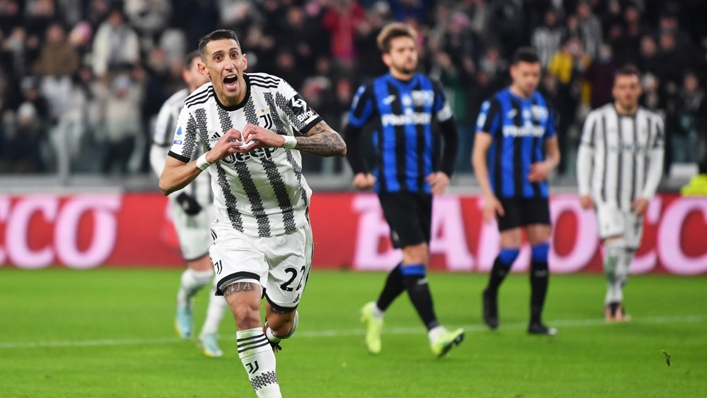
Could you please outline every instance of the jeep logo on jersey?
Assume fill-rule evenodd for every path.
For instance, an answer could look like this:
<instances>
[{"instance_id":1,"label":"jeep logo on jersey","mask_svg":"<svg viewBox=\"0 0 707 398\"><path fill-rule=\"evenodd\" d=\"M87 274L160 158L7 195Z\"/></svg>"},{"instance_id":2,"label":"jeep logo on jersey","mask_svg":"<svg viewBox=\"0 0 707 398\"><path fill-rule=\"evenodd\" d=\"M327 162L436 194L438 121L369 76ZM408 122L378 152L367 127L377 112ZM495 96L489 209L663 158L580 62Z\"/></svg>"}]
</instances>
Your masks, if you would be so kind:
<instances>
[{"instance_id":1,"label":"jeep logo on jersey","mask_svg":"<svg viewBox=\"0 0 707 398\"><path fill-rule=\"evenodd\" d=\"M272 159L272 153L278 148L257 148L245 153L238 153L232 154L222 160L224 162L230 164L234 164L237 162L244 162L248 161L253 158L266 159Z\"/></svg>"}]
</instances>

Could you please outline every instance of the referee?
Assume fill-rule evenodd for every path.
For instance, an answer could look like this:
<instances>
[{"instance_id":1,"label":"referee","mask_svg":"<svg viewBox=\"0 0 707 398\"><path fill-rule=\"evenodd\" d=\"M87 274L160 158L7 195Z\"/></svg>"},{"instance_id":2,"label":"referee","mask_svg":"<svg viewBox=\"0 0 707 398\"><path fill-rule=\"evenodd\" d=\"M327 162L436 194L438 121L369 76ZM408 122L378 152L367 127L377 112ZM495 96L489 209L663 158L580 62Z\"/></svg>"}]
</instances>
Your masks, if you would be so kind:
<instances>
[{"instance_id":1,"label":"referee","mask_svg":"<svg viewBox=\"0 0 707 398\"><path fill-rule=\"evenodd\" d=\"M527 237L532 247L531 279L531 314L528 332L532 334L554 335L557 331L544 325L540 320L547 290L549 274L548 265L549 240L551 233L549 212L547 175L560 161L554 113L547 101L536 89L541 75L541 66L537 55L532 48L521 48L516 51L510 71L512 82L511 86L496 93L482 105L477 122L477 131L472 158L474 169L485 199L484 218L488 222L497 217L501 240L501 250L493 265L488 285L483 294L483 319L494 330L498 325L497 291L519 254L522 241L521 227L525 228Z\"/></svg>"},{"instance_id":2,"label":"referee","mask_svg":"<svg viewBox=\"0 0 707 398\"><path fill-rule=\"evenodd\" d=\"M345 134L348 151L347 158L355 174L354 185L360 189L376 188L384 215L389 225L394 247L403 249L403 261L392 270L377 301L366 304L362 310L362 322L367 324L366 343L370 352L376 354L382 349L380 337L384 311L406 289L415 308L426 327L432 351L437 356L443 356L464 339L464 330L447 331L439 322L435 314L426 275L428 261L433 194L443 194L452 174L458 137L454 119L442 86L421 74L415 73L417 63L416 34L411 26L394 22L383 29L376 40L390 72L359 89L353 101ZM377 164L372 173L368 171L359 150L359 140L364 127L370 123L374 125L375 131L373 138ZM432 117L437 118L444 141L444 151L437 170L434 156L435 138L432 127Z\"/></svg>"}]
</instances>

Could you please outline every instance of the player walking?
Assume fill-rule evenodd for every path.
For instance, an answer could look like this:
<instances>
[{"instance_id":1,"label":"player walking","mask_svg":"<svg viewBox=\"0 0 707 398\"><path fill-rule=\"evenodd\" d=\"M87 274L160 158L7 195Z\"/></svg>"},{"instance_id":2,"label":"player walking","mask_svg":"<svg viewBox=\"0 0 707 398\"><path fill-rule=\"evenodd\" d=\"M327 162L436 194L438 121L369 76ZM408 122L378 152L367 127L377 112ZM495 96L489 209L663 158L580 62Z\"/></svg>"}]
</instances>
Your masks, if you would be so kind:
<instances>
[{"instance_id":1,"label":"player walking","mask_svg":"<svg viewBox=\"0 0 707 398\"><path fill-rule=\"evenodd\" d=\"M623 289L630 273L630 264L641 241L643 229L643 217L661 179L664 153L664 132L663 121L657 114L638 106L641 89L639 72L634 66L626 66L619 70L615 76L612 94L615 102L591 111L585 122L577 162L577 175L582 208L596 208L599 235L605 245L604 268L608 285L605 301L605 318L607 322L617 322L630 320L623 307Z\"/></svg>"},{"instance_id":2,"label":"player walking","mask_svg":"<svg viewBox=\"0 0 707 398\"><path fill-rule=\"evenodd\" d=\"M555 335L556 329L547 327L540 321L549 280L548 257L551 229L549 212L547 174L559 164L560 157L554 123L554 113L543 96L536 91L542 69L537 54L530 48L521 48L516 51L510 71L512 82L511 86L498 92L482 104L477 123L477 131L472 158L474 169L485 199L484 217L487 222L497 217L501 240L501 251L493 264L488 285L483 293L483 320L494 330L498 325L497 291L519 253L522 240L521 227L525 228L528 239L532 247L530 280L531 284L531 313L528 333Z\"/></svg>"},{"instance_id":3,"label":"player walking","mask_svg":"<svg viewBox=\"0 0 707 398\"><path fill-rule=\"evenodd\" d=\"M301 150L323 156L346 155L346 146L342 138L328 126L289 84L277 77L261 73L245 74L247 59L234 32L227 30L217 30L203 37L198 45L202 56L198 69L212 81L188 96L180 115L174 139L160 182L160 189L167 195L192 182L204 170L209 169L215 198L216 221L212 224L213 245L210 254L218 279L217 294L223 294L235 317L239 356L258 397L281 397L276 371L276 362L273 347L296 331L298 320L297 310L310 272L313 241L308 216L308 209L311 192L301 172ZM265 330L260 319L260 303L263 296L267 299ZM195 161L190 160L198 144L208 150ZM295 138L295 130L304 135Z\"/></svg>"},{"instance_id":4,"label":"player walking","mask_svg":"<svg viewBox=\"0 0 707 398\"><path fill-rule=\"evenodd\" d=\"M464 330L447 331L437 320L426 276L428 261L433 194L442 194L448 185L453 169L458 137L455 123L443 89L424 75L415 73L417 65L416 33L410 26L399 23L387 25L378 36L378 44L383 54L383 60L389 68L389 73L360 88L354 98L345 135L349 152L347 158L355 174L354 185L360 189L376 188L386 220L389 224L394 247L403 249L403 261L392 270L377 301L366 304L362 310L362 321L367 324L366 343L370 352L376 354L382 349L380 337L384 312L405 289L427 329L432 351L436 356L443 356L464 339ZM373 175L368 171L358 148L362 128L370 121L375 121L377 130L373 137L377 163ZM444 153L437 172L434 163L434 140L432 125L433 115L439 120L444 140Z\"/></svg>"},{"instance_id":5,"label":"player walking","mask_svg":"<svg viewBox=\"0 0 707 398\"><path fill-rule=\"evenodd\" d=\"M175 228L178 235L182 254L186 261L188 267L181 276L180 288L177 295L176 326L177 331L182 338L187 339L191 337L193 328L192 303L194 295L211 280L214 274L212 265L208 255L212 240L209 228L214 218L212 193L208 174L204 174L182 189L169 196L169 203ZM152 168L159 177L162 173L173 138L179 114L188 95L207 82L209 78L200 74L198 67L199 52L195 51L188 54L185 60L185 68L181 76L188 87L172 95L163 105L158 114L150 156ZM214 284L211 290L207 312L207 316L199 337L200 344L205 355L215 357L224 355L218 345L218 327L227 305L223 298L215 295L216 286L214 278ZM201 152L195 152L197 157Z\"/></svg>"}]
</instances>

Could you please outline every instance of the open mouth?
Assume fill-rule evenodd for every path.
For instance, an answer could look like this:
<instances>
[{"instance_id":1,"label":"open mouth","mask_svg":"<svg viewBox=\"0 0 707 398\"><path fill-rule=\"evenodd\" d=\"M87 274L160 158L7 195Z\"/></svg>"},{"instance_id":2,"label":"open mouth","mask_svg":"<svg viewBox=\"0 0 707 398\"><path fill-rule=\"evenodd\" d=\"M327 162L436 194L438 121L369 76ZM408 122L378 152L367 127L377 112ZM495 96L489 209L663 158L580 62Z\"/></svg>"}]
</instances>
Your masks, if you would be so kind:
<instances>
[{"instance_id":1,"label":"open mouth","mask_svg":"<svg viewBox=\"0 0 707 398\"><path fill-rule=\"evenodd\" d=\"M238 79L237 75L233 74L235 75L230 75L225 77L223 81L226 88L230 90L234 90L236 88Z\"/></svg>"}]
</instances>

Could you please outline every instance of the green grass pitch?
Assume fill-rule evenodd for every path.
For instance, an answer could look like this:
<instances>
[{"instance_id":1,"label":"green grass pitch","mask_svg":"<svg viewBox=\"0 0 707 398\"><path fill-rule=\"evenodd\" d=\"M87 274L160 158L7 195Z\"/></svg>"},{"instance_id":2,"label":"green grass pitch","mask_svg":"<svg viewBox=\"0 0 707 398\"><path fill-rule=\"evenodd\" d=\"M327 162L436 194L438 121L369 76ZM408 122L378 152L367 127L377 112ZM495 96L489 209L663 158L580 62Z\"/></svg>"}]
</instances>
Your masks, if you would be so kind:
<instances>
[{"instance_id":1,"label":"green grass pitch","mask_svg":"<svg viewBox=\"0 0 707 398\"><path fill-rule=\"evenodd\" d=\"M487 276L476 274L433 273L429 277L439 318L446 326L468 328L465 342L440 361L432 356L424 330L407 297L402 295L387 312L382 354L373 357L364 350L362 325L358 323L358 308L375 298L385 279L383 273L313 272L300 307L300 328L277 355L278 375L284 397L707 397L707 277L633 276L626 290L626 306L635 319L629 324L605 325L602 319L603 279L601 275L552 276L545 314L545 322L560 329L556 337L526 335L529 293L528 275L511 275L500 293L500 330L491 332L480 321L480 294ZM255 397L237 355L233 318L227 314L220 328L223 358L205 358L192 341L182 342L173 330L174 299L181 270L129 269L100 269L88 271L57 269L30 271L0 268L0 397ZM197 297L195 316L197 332L203 321L208 294L205 288ZM662 349L671 354L671 366L667 366Z\"/></svg>"}]
</instances>

